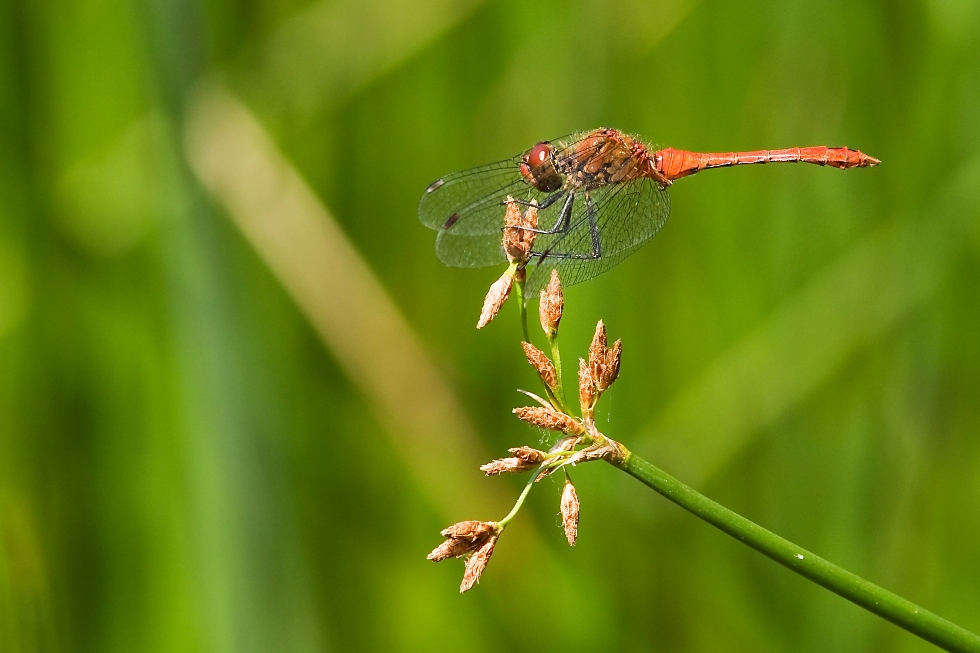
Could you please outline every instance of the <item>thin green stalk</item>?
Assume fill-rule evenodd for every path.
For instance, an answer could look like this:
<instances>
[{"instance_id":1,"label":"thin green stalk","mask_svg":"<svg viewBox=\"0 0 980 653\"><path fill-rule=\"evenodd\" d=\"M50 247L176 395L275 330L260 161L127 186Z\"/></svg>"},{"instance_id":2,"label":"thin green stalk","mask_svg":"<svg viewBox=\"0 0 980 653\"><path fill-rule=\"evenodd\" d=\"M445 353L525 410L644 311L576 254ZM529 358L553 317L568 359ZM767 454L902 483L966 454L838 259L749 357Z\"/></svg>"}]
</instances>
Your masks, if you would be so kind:
<instances>
[{"instance_id":1,"label":"thin green stalk","mask_svg":"<svg viewBox=\"0 0 980 653\"><path fill-rule=\"evenodd\" d=\"M518 512L527 496L538 475L538 471L535 471L530 477L521 494L510 512L502 519L497 522L500 527L501 528L505 527L509 521L513 519Z\"/></svg>"},{"instance_id":2,"label":"thin green stalk","mask_svg":"<svg viewBox=\"0 0 980 653\"><path fill-rule=\"evenodd\" d=\"M514 284L514 288L520 312L520 316L523 333L524 341L531 343L530 339L527 318L527 312L524 294L525 278L522 270L519 274L515 275Z\"/></svg>"},{"instance_id":3,"label":"thin green stalk","mask_svg":"<svg viewBox=\"0 0 980 653\"><path fill-rule=\"evenodd\" d=\"M567 414L570 414L568 408L564 392L561 359L557 339L557 333L552 336L547 337L551 352L552 361L555 367L557 382L557 388L556 397L559 403L559 407Z\"/></svg>"},{"instance_id":4,"label":"thin green stalk","mask_svg":"<svg viewBox=\"0 0 980 653\"><path fill-rule=\"evenodd\" d=\"M567 407L565 402L561 378L561 368L556 338L548 338L556 370L557 382L557 393L545 384L543 384L545 392L549 400L557 407L567 413ZM515 293L518 302L522 329L525 342L531 343L527 318L527 309L524 294L525 279L522 274L517 274L514 281Z\"/></svg>"},{"instance_id":5,"label":"thin green stalk","mask_svg":"<svg viewBox=\"0 0 980 653\"><path fill-rule=\"evenodd\" d=\"M711 500L638 456L631 454L618 466L671 501L793 571L906 630L948 651L980 653L980 637L878 586L819 557Z\"/></svg>"}]
</instances>

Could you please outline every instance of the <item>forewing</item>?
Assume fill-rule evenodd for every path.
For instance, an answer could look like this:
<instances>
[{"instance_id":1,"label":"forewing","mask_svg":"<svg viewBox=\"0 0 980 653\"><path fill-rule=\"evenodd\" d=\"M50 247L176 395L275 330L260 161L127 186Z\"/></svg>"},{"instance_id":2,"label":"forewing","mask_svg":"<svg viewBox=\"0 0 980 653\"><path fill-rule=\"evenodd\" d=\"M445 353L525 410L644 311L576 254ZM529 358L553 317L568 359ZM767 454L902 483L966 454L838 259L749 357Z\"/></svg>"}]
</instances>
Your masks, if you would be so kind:
<instances>
[{"instance_id":1,"label":"forewing","mask_svg":"<svg viewBox=\"0 0 980 653\"><path fill-rule=\"evenodd\" d=\"M528 294L535 294L547 284L552 268L557 270L564 287L587 280L615 266L656 234L666 222L670 210L669 195L654 180L642 178L631 182L600 187L589 192L595 212L596 224L601 246L601 256L593 259L593 239L588 217L585 193L580 190L576 195L569 228L566 232L548 236L542 236L535 242L534 251L541 254L529 267Z\"/></svg>"},{"instance_id":2,"label":"forewing","mask_svg":"<svg viewBox=\"0 0 980 653\"><path fill-rule=\"evenodd\" d=\"M445 176L430 184L420 201L419 214L422 223L435 230L450 230L461 235L487 234L503 225L503 208L498 211L492 207L504 207L502 203L508 194L520 194L529 187L520 174L520 157L508 159Z\"/></svg>"}]
</instances>

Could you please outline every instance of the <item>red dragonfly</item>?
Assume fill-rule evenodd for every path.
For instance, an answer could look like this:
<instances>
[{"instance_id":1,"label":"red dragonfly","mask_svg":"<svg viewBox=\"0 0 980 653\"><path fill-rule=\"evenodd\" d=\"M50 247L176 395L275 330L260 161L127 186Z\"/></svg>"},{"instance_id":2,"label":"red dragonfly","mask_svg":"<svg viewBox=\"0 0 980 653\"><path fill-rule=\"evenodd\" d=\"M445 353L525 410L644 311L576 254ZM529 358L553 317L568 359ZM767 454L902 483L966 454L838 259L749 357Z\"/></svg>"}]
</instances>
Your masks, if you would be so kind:
<instances>
[{"instance_id":1,"label":"red dragonfly","mask_svg":"<svg viewBox=\"0 0 980 653\"><path fill-rule=\"evenodd\" d=\"M439 260L452 267L482 267L507 261L501 244L506 200L509 194L522 204L538 203L538 227L531 257L535 264L528 274L527 293L535 293L547 283L551 269L558 269L564 286L584 281L610 269L655 235L666 222L670 208L667 188L678 179L705 169L747 164L802 162L839 168L872 167L881 161L846 147L812 147L721 153L699 153L669 148L653 151L637 138L612 129L602 128L536 144L521 155L440 178L428 186L418 206L421 223L438 231L436 249Z\"/></svg>"}]
</instances>

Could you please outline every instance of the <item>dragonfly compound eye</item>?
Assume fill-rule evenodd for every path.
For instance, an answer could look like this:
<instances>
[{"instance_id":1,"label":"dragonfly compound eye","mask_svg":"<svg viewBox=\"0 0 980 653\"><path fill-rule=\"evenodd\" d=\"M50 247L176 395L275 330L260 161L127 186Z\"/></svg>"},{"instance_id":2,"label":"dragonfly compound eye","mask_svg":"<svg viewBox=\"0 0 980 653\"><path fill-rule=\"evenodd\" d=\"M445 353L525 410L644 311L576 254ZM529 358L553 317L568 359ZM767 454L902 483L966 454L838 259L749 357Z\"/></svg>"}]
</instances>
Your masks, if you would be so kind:
<instances>
[{"instance_id":1,"label":"dragonfly compound eye","mask_svg":"<svg viewBox=\"0 0 980 653\"><path fill-rule=\"evenodd\" d=\"M549 159L551 152L551 147L549 142L540 142L534 146L529 153L529 162L532 167L538 166L544 163Z\"/></svg>"},{"instance_id":2,"label":"dragonfly compound eye","mask_svg":"<svg viewBox=\"0 0 980 653\"><path fill-rule=\"evenodd\" d=\"M521 173L538 189L547 192L555 191L561 185L561 181L551 157L552 150L549 142L538 142L522 159Z\"/></svg>"}]
</instances>

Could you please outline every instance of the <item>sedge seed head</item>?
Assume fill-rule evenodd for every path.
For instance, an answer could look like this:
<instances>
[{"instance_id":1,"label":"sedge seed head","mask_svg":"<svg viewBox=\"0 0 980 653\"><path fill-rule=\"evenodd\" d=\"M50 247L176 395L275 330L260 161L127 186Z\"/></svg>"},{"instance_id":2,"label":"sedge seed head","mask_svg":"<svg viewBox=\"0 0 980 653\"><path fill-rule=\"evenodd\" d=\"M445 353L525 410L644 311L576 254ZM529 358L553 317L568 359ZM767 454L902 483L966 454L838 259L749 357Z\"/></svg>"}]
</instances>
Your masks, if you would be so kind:
<instances>
[{"instance_id":1,"label":"sedge seed head","mask_svg":"<svg viewBox=\"0 0 980 653\"><path fill-rule=\"evenodd\" d=\"M574 546L577 538L580 509L580 502L573 484L570 479L566 479L560 502L560 506L563 528L568 542L570 546Z\"/></svg>"},{"instance_id":2,"label":"sedge seed head","mask_svg":"<svg viewBox=\"0 0 980 653\"><path fill-rule=\"evenodd\" d=\"M561 285L557 271L553 269L547 287L541 291L539 307L539 315L542 328L548 337L552 338L557 334L563 310L563 297Z\"/></svg>"},{"instance_id":3,"label":"sedge seed head","mask_svg":"<svg viewBox=\"0 0 980 653\"><path fill-rule=\"evenodd\" d=\"M519 457L509 457L505 458L497 459L481 466L479 469L489 476L507 473L518 473L535 468L537 464L523 459Z\"/></svg>"},{"instance_id":4,"label":"sedge seed head","mask_svg":"<svg viewBox=\"0 0 980 653\"><path fill-rule=\"evenodd\" d=\"M527 342L522 342L523 349L530 364L534 367L542 381L548 388L555 390L557 386L557 373L554 365L545 353Z\"/></svg>"},{"instance_id":5,"label":"sedge seed head","mask_svg":"<svg viewBox=\"0 0 980 653\"><path fill-rule=\"evenodd\" d=\"M427 559L436 562L440 562L451 557L460 557L476 550L489 538L499 533L500 529L496 522L464 521L453 525L441 531L441 535L447 539L428 554Z\"/></svg>"},{"instance_id":6,"label":"sedge seed head","mask_svg":"<svg viewBox=\"0 0 980 653\"><path fill-rule=\"evenodd\" d=\"M460 587L460 593L464 593L473 587L479 580L487 565L499 536L499 532L496 532L485 541L479 547L466 561L464 575Z\"/></svg>"},{"instance_id":7,"label":"sedge seed head","mask_svg":"<svg viewBox=\"0 0 980 653\"><path fill-rule=\"evenodd\" d=\"M588 364L592 378L597 384L602 377L602 371L605 364L605 360L607 344L606 330L603 322L601 319L597 325L594 336L590 345L588 355Z\"/></svg>"},{"instance_id":8,"label":"sedge seed head","mask_svg":"<svg viewBox=\"0 0 980 653\"><path fill-rule=\"evenodd\" d=\"M509 295L513 282L514 276L514 270L510 268L496 281L492 284L486 296L478 323L476 328L480 329L487 325L497 314Z\"/></svg>"},{"instance_id":9,"label":"sedge seed head","mask_svg":"<svg viewBox=\"0 0 980 653\"><path fill-rule=\"evenodd\" d=\"M622 350L622 340L617 340L612 347L607 350L607 354L605 358L605 363L602 382L605 389L612 385L618 377L620 368L620 362Z\"/></svg>"},{"instance_id":10,"label":"sedge seed head","mask_svg":"<svg viewBox=\"0 0 980 653\"><path fill-rule=\"evenodd\" d=\"M591 416L597 397L597 392L590 368L585 359L579 358L579 394L580 404L583 416Z\"/></svg>"},{"instance_id":11,"label":"sedge seed head","mask_svg":"<svg viewBox=\"0 0 980 653\"><path fill-rule=\"evenodd\" d=\"M574 418L552 408L535 406L517 408L513 411L520 419L527 422L546 429L563 432L567 434L582 433L582 427Z\"/></svg>"},{"instance_id":12,"label":"sedge seed head","mask_svg":"<svg viewBox=\"0 0 980 653\"><path fill-rule=\"evenodd\" d=\"M523 267L529 259L536 233L532 230L537 228L537 203L534 199L522 217L519 204L509 195L506 201L505 224L502 239L502 244L508 259L512 263L517 263L519 267Z\"/></svg>"},{"instance_id":13,"label":"sedge seed head","mask_svg":"<svg viewBox=\"0 0 980 653\"><path fill-rule=\"evenodd\" d=\"M547 453L527 446L520 446L522 447L512 448L508 451L517 457L529 463L536 464L540 463L546 460L548 456Z\"/></svg>"}]
</instances>

